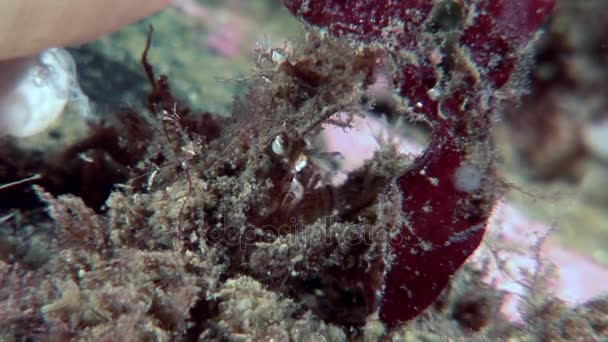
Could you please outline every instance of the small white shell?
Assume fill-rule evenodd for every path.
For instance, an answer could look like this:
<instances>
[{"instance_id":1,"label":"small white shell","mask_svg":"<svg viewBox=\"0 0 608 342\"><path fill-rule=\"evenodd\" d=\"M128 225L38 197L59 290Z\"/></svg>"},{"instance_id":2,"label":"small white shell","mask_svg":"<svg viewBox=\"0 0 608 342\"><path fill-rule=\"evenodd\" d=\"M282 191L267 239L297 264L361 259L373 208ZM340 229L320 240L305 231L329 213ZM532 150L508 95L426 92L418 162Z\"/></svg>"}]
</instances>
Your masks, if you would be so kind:
<instances>
[{"instance_id":1,"label":"small white shell","mask_svg":"<svg viewBox=\"0 0 608 342\"><path fill-rule=\"evenodd\" d=\"M71 56L66 50L59 48L50 48L42 52L35 58L22 59L4 62L0 66L0 70L4 77L0 81L0 136L9 134L18 137L27 137L41 132L58 118L71 98L75 98L85 105L88 112L88 100L79 87L76 77L76 70L74 62Z\"/></svg>"}]
</instances>

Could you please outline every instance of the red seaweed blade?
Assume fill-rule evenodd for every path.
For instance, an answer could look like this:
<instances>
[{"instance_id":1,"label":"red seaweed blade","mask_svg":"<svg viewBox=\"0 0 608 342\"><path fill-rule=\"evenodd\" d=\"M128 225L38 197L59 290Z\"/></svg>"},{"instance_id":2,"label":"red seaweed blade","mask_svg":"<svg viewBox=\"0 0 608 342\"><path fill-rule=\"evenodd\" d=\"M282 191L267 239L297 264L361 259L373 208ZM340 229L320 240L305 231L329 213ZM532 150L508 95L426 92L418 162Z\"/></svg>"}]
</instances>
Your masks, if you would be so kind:
<instances>
[{"instance_id":1,"label":"red seaweed blade","mask_svg":"<svg viewBox=\"0 0 608 342\"><path fill-rule=\"evenodd\" d=\"M430 146L397 181L402 192L403 208L407 223L390 241L393 258L385 277L385 287L380 306L380 319L389 326L416 317L437 298L452 276L479 245L484 233L486 224L497 195L492 184L494 179L493 148L489 132L492 113L495 109L496 91L507 84L517 64L521 50L531 39L554 4L554 0L529 0L459 1L464 12L459 43L453 57L456 65L450 70L437 73L438 63L432 64L427 56L433 47L427 46L431 40L419 39L426 20L431 16L434 2L421 0L404 1L394 0L284 0L287 7L297 16L314 26L326 29L332 35L347 38L358 44L378 44L392 56L397 72L393 77L393 81L401 96L415 106L414 112L421 115L432 124L433 131ZM480 186L467 189L457 185L455 177L461 171L469 172L480 180ZM438 85L444 88L442 96L432 98L429 94ZM407 52L415 60L399 58L401 52Z\"/></svg>"}]
</instances>

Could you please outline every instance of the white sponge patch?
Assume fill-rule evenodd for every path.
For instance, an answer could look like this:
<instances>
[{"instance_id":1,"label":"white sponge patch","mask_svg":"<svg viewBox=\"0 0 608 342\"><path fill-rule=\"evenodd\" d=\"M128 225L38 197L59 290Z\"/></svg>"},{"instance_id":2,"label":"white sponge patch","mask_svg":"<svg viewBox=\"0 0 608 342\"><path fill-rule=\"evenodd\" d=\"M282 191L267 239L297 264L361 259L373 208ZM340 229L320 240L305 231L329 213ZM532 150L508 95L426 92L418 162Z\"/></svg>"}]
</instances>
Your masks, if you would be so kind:
<instances>
[{"instance_id":1,"label":"white sponge patch","mask_svg":"<svg viewBox=\"0 0 608 342\"><path fill-rule=\"evenodd\" d=\"M461 165L456 169L454 173L453 180L455 188L459 191L466 192L474 192L480 189L483 176L482 171L478 168L472 165Z\"/></svg>"}]
</instances>

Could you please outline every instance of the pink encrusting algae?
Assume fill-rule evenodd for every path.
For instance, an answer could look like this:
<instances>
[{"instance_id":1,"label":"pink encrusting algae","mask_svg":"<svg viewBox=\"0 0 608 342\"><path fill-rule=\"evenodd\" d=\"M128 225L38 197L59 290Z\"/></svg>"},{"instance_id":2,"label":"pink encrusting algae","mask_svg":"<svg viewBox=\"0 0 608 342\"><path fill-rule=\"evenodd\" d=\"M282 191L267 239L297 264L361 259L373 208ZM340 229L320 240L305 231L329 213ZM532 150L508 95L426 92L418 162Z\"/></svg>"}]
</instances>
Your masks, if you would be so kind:
<instances>
[{"instance_id":1,"label":"pink encrusting algae","mask_svg":"<svg viewBox=\"0 0 608 342\"><path fill-rule=\"evenodd\" d=\"M556 272L549 275L548 288L544 289L550 294L564 301L569 307L574 308L600 296L608 293L608 270L595 261L589 256L566 246L555 237L550 234L553 230L554 226L532 220L510 203L500 203L495 209L490 220L488 230L490 243L484 244L471 256L470 261L486 267L485 281L497 289L506 292L501 311L512 321L521 321L521 309L522 299L528 296L530 275L546 272L546 268L551 268ZM491 251L496 243L511 247Z\"/></svg>"}]
</instances>

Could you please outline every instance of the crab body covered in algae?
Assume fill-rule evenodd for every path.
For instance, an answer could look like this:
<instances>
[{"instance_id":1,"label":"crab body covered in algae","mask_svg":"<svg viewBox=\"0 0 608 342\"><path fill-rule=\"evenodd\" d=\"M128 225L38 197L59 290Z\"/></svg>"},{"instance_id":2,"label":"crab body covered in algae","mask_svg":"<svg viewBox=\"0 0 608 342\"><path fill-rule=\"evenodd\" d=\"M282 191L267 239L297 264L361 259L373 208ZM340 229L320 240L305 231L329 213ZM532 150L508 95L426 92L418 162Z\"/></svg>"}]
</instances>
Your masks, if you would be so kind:
<instances>
[{"instance_id":1,"label":"crab body covered in algae","mask_svg":"<svg viewBox=\"0 0 608 342\"><path fill-rule=\"evenodd\" d=\"M285 0L288 9L309 24L307 35L287 49L259 49L247 97L235 103L231 119L217 119L209 113L193 113L171 94L167 76L156 77L146 58L150 40L142 59L152 90L147 100L149 113L115 113L88 138L69 149L61 158L68 159L86 153L91 156L87 163L122 167L122 185L111 193L103 210L89 210L88 194L60 195L49 190L43 179L36 191L61 229L54 248L59 252L37 270L25 270L17 266L4 267L3 286L38 288L47 291L33 299L27 296L16 306L40 308L11 315L41 331L71 338L112 337L118 329L134 338L220 339L227 336L257 339L284 337L298 340L307 337L356 335L374 314L389 329L420 315L438 296L481 241L490 212L503 189L494 168L495 153L490 132L500 100L515 92L516 83L511 77L520 69L519 58L554 3L549 0L482 1L310 0ZM409 159L389 144L382 145L372 158L337 182L327 153L319 152L319 137L325 124L349 128L354 117L367 112L360 100L364 91L376 81L380 69L387 70L399 100L398 111L407 119L430 127L430 143L421 155ZM51 285L46 274L62 281Z\"/></svg>"}]
</instances>

